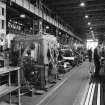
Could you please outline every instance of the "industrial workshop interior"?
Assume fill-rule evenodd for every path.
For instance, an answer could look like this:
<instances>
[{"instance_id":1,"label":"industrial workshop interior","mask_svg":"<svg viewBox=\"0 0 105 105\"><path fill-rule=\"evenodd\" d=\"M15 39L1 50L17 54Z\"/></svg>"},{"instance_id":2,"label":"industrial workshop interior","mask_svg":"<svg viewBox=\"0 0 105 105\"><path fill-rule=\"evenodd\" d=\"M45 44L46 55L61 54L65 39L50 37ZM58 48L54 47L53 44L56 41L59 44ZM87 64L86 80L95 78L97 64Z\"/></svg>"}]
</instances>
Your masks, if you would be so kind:
<instances>
[{"instance_id":1,"label":"industrial workshop interior","mask_svg":"<svg viewBox=\"0 0 105 105\"><path fill-rule=\"evenodd\" d=\"M0 0L0 105L105 105L105 50L105 0Z\"/></svg>"}]
</instances>

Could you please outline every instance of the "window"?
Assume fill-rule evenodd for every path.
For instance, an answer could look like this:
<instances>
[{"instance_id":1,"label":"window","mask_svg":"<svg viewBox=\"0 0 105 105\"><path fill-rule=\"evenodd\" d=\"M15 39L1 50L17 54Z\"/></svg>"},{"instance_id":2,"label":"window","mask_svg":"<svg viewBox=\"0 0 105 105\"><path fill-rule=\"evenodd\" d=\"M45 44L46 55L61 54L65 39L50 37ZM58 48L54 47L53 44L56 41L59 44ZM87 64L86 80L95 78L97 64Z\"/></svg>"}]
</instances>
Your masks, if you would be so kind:
<instances>
[{"instance_id":1,"label":"window","mask_svg":"<svg viewBox=\"0 0 105 105\"><path fill-rule=\"evenodd\" d=\"M4 20L2 20L2 29L4 29Z\"/></svg>"},{"instance_id":2,"label":"window","mask_svg":"<svg viewBox=\"0 0 105 105\"><path fill-rule=\"evenodd\" d=\"M4 8L2 8L2 16L4 16Z\"/></svg>"}]
</instances>

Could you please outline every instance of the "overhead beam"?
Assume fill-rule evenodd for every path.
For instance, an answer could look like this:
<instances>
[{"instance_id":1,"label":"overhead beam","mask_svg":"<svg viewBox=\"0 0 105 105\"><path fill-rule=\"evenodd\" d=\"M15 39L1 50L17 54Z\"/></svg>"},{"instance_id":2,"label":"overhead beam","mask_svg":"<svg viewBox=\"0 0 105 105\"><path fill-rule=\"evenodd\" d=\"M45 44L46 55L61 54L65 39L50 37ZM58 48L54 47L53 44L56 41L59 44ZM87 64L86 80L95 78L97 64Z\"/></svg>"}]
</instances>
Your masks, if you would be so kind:
<instances>
[{"instance_id":1,"label":"overhead beam","mask_svg":"<svg viewBox=\"0 0 105 105\"><path fill-rule=\"evenodd\" d=\"M62 0L47 0L46 3L49 4L53 5L57 5L62 4L60 5L64 4L68 4L67 3L69 4L78 3L80 2L77 0L68 0L70 1Z\"/></svg>"},{"instance_id":2,"label":"overhead beam","mask_svg":"<svg viewBox=\"0 0 105 105\"><path fill-rule=\"evenodd\" d=\"M101 24L103 23L99 24L92 24L91 27L98 27L101 26L99 27L104 26L105 28L105 23Z\"/></svg>"},{"instance_id":3,"label":"overhead beam","mask_svg":"<svg viewBox=\"0 0 105 105\"><path fill-rule=\"evenodd\" d=\"M105 21L105 17L100 16L102 17L98 18L94 17L91 18L91 17L87 19L93 22L98 22L103 21L101 22ZM63 15L62 18L70 20L72 20L72 21L78 18L78 20L80 20L84 18L85 17L78 17L80 18L76 17L73 17L70 15L65 16L67 15Z\"/></svg>"},{"instance_id":4,"label":"overhead beam","mask_svg":"<svg viewBox=\"0 0 105 105\"><path fill-rule=\"evenodd\" d=\"M61 6L61 4L55 5L50 4L49 6L53 8L54 6L54 8L58 8L59 7L61 9L65 8L63 7L68 8L68 7L72 9L77 9L81 8L80 5L73 5L66 2L66 4L62 4ZM98 4L86 5L85 8L95 7L96 8L100 7L105 6L105 2Z\"/></svg>"},{"instance_id":5,"label":"overhead beam","mask_svg":"<svg viewBox=\"0 0 105 105\"><path fill-rule=\"evenodd\" d=\"M53 10L62 11L60 10L67 11L72 11L70 12L77 11L84 10L83 8L79 7L78 9L74 8L73 9L71 5L71 8L69 5L61 7L59 5L59 8L54 6L55 7L51 7L55 9ZM84 11L90 12L91 11L98 11L105 10L105 7L103 6L99 6L98 8L94 7L89 7L88 5L88 9Z\"/></svg>"},{"instance_id":6,"label":"overhead beam","mask_svg":"<svg viewBox=\"0 0 105 105\"><path fill-rule=\"evenodd\" d=\"M90 19L90 21L94 22L92 23L97 22L97 23L100 22L105 22L105 19L97 19L93 18L95 19Z\"/></svg>"},{"instance_id":7,"label":"overhead beam","mask_svg":"<svg viewBox=\"0 0 105 105\"><path fill-rule=\"evenodd\" d=\"M105 19L105 14L104 16L98 15L94 16L91 16L91 18L98 18L96 19L100 18L98 19L102 18Z\"/></svg>"},{"instance_id":8,"label":"overhead beam","mask_svg":"<svg viewBox=\"0 0 105 105\"><path fill-rule=\"evenodd\" d=\"M87 12L96 11L105 11L105 8L104 7L100 7L98 8L88 8L88 10L86 10Z\"/></svg>"},{"instance_id":9,"label":"overhead beam","mask_svg":"<svg viewBox=\"0 0 105 105\"><path fill-rule=\"evenodd\" d=\"M58 5L61 4L59 5L68 4L77 4L78 3L79 5L80 1L78 0L46 0L47 5L48 4L54 5ZM96 1L94 0L83 0L81 1L87 2Z\"/></svg>"},{"instance_id":10,"label":"overhead beam","mask_svg":"<svg viewBox=\"0 0 105 105\"><path fill-rule=\"evenodd\" d=\"M104 26L102 27L103 26L99 27L95 26L91 28L93 28L93 30L105 30L105 27Z\"/></svg>"},{"instance_id":11,"label":"overhead beam","mask_svg":"<svg viewBox=\"0 0 105 105\"><path fill-rule=\"evenodd\" d=\"M68 15L75 16L82 16L83 14L83 17L85 12L75 13L71 13L68 11L64 11L66 12L62 11L60 12L59 10L59 13L62 17L62 15L65 16L70 16ZM105 16L105 12L89 12L88 15L92 16L97 15Z\"/></svg>"},{"instance_id":12,"label":"overhead beam","mask_svg":"<svg viewBox=\"0 0 105 105\"><path fill-rule=\"evenodd\" d=\"M89 11L91 12L87 11L89 12L83 11L74 11L76 12L72 11L74 12L68 11L64 11L62 10L57 12L62 16L71 16L69 17L76 16L82 16L83 14L83 17L85 13L86 14L90 17L88 18L93 18L91 17L95 18L94 17L98 18L102 18L102 16L105 17L105 10L101 11L102 10L98 11Z\"/></svg>"}]
</instances>

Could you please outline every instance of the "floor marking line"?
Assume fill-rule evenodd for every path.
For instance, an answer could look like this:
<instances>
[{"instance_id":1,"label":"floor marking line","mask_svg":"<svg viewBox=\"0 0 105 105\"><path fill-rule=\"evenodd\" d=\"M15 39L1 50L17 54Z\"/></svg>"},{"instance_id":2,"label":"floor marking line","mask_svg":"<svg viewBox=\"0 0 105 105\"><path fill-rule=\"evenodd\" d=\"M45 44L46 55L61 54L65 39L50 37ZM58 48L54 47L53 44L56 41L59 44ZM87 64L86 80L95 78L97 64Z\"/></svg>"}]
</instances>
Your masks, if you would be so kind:
<instances>
[{"instance_id":1,"label":"floor marking line","mask_svg":"<svg viewBox=\"0 0 105 105\"><path fill-rule=\"evenodd\" d=\"M100 105L100 84L98 84L98 89L97 100L97 105Z\"/></svg>"},{"instance_id":2,"label":"floor marking line","mask_svg":"<svg viewBox=\"0 0 105 105\"><path fill-rule=\"evenodd\" d=\"M73 73L69 75L57 86L48 94L38 103L35 105L41 105L48 97L52 95L52 93L56 91L59 87L63 85L65 81L66 81L77 71L80 67L78 69L73 72L71 72Z\"/></svg>"},{"instance_id":3,"label":"floor marking line","mask_svg":"<svg viewBox=\"0 0 105 105\"><path fill-rule=\"evenodd\" d=\"M90 102L89 100L89 105L92 105L94 92L95 92L95 84L93 84L93 88L91 93Z\"/></svg>"},{"instance_id":4,"label":"floor marking line","mask_svg":"<svg viewBox=\"0 0 105 105\"><path fill-rule=\"evenodd\" d=\"M91 82L90 87L86 98L85 105L89 105L90 95L91 92L93 87L93 84Z\"/></svg>"}]
</instances>

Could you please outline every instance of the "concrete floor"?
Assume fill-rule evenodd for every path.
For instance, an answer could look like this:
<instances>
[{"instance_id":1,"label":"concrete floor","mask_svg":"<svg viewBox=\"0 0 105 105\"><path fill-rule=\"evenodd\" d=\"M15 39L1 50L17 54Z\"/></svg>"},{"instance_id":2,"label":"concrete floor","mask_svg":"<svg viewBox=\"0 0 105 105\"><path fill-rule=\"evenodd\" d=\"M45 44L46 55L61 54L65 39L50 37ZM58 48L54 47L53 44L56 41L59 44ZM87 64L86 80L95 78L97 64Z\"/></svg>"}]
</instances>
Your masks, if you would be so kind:
<instances>
[{"instance_id":1,"label":"concrete floor","mask_svg":"<svg viewBox=\"0 0 105 105\"><path fill-rule=\"evenodd\" d=\"M58 81L58 83L56 85L43 95L34 95L33 97L23 96L21 97L22 101L22 105L77 105L78 102L78 105L80 104L82 100L87 87L88 87L90 76L90 63L88 62L84 62L83 64L79 65L79 66L74 68L69 72L66 74L65 74L64 78L60 81Z\"/></svg>"}]
</instances>

